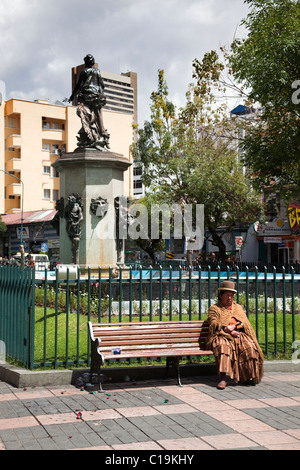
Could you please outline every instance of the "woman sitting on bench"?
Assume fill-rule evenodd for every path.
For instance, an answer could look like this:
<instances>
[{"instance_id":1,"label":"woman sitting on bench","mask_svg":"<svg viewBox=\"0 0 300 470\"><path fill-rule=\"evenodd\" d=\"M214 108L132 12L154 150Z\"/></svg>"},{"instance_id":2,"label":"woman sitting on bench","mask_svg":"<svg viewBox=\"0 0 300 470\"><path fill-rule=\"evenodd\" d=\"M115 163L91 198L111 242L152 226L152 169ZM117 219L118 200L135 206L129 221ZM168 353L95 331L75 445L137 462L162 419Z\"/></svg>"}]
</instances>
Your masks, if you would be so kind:
<instances>
[{"instance_id":1,"label":"woman sitting on bench","mask_svg":"<svg viewBox=\"0 0 300 470\"><path fill-rule=\"evenodd\" d=\"M209 328L207 340L207 347L213 351L215 357L219 375L221 380L218 384L218 389L225 389L227 384L226 379L226 373L237 383L251 384L255 385L261 381L263 374L263 354L258 342L254 331L243 309L240 305L233 301L234 295L236 292L234 283L230 281L224 281L218 291L218 303L210 307L208 314L208 322Z\"/></svg>"}]
</instances>

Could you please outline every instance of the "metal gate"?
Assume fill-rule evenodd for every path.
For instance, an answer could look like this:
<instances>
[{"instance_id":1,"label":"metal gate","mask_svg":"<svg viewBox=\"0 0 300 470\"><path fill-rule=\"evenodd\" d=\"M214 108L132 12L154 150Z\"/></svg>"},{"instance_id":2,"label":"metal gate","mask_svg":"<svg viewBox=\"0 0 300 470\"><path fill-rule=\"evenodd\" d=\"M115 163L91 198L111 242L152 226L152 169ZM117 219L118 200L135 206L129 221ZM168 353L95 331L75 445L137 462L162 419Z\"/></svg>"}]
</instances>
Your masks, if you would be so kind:
<instances>
[{"instance_id":1,"label":"metal gate","mask_svg":"<svg viewBox=\"0 0 300 470\"><path fill-rule=\"evenodd\" d=\"M34 329L35 301L34 294L35 290L34 283L34 271L29 268L14 266L0 266L0 339L5 348L5 357L27 368L31 368L34 358L34 341L33 334Z\"/></svg>"}]
</instances>

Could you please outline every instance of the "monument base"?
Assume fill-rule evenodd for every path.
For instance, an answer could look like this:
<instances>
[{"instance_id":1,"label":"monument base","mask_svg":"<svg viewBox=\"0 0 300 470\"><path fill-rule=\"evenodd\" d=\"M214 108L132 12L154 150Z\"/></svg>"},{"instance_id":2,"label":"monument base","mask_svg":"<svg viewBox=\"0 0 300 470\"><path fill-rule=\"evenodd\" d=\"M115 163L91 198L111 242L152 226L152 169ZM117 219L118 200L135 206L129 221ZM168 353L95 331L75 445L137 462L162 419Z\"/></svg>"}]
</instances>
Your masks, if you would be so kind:
<instances>
[{"instance_id":1,"label":"monument base","mask_svg":"<svg viewBox=\"0 0 300 470\"><path fill-rule=\"evenodd\" d=\"M124 263L124 253L123 244L118 243L116 237L116 226L115 199L125 195L124 180L124 173L128 170L132 163L122 155L111 152L92 149L78 149L74 152L62 154L53 165L60 174L60 205L64 204L65 209L69 199L73 194L80 198L83 219L80 223L80 234L78 246L78 257L76 263L83 267L84 271L88 272L88 267L96 267L108 273L110 265L114 270ZM75 263L73 249L74 247L68 229L68 214L60 209L60 263L65 264Z\"/></svg>"},{"instance_id":2,"label":"monument base","mask_svg":"<svg viewBox=\"0 0 300 470\"><path fill-rule=\"evenodd\" d=\"M120 266L121 266L121 273L122 279L129 279L130 275L129 272L129 268L125 265L109 265L99 266L94 265L90 266L83 265L79 265L81 277L85 279L92 278L99 279L99 273L102 279L110 279L108 278L116 279L120 279Z\"/></svg>"}]
</instances>

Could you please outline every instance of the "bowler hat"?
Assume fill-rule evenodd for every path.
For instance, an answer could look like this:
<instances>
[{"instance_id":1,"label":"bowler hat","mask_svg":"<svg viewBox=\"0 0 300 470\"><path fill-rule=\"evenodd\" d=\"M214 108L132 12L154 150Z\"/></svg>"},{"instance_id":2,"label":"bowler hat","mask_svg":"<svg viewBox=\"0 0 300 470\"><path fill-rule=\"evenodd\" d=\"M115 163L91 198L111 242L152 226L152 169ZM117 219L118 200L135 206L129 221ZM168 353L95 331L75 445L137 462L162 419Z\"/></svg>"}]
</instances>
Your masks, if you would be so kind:
<instances>
[{"instance_id":1,"label":"bowler hat","mask_svg":"<svg viewBox=\"0 0 300 470\"><path fill-rule=\"evenodd\" d=\"M221 283L221 287L217 290L220 291L231 291L235 293L237 292L235 288L235 283L231 281L227 280Z\"/></svg>"}]
</instances>

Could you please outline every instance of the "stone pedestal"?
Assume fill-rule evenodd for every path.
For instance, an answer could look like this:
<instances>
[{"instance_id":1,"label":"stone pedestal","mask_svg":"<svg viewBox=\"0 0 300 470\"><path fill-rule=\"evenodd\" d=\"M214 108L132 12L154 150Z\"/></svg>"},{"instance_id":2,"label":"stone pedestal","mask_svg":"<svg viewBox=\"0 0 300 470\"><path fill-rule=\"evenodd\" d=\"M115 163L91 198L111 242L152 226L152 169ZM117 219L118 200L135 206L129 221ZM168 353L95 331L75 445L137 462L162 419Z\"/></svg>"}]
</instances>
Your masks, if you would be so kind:
<instances>
[{"instance_id":1,"label":"stone pedestal","mask_svg":"<svg viewBox=\"0 0 300 470\"><path fill-rule=\"evenodd\" d=\"M124 250L118 250L116 238L114 201L116 197L124 196L124 173L131 165L128 159L119 154L106 151L101 151L90 149L82 149L74 152L62 154L53 165L60 174L60 197L65 199L63 204L67 204L69 195L78 194L82 201L83 220L81 224L81 236L79 244L79 265L83 270L89 267L95 271L99 266L106 271L110 267L115 268L120 264L124 264ZM66 229L66 221L65 217L60 217L60 261L64 264L74 264L72 257L72 243ZM91 210L91 201L99 198L107 202L106 207L98 208L97 212ZM108 211L102 218L103 213L102 208Z\"/></svg>"}]
</instances>

